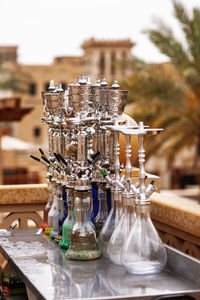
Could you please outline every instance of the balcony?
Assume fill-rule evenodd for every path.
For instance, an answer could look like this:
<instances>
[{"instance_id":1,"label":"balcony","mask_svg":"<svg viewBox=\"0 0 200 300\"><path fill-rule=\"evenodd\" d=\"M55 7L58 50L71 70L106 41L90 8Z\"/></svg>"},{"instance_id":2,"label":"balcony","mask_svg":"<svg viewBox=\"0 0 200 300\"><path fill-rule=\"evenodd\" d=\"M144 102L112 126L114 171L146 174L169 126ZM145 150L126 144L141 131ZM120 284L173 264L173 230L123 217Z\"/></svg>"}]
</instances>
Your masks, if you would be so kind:
<instances>
[{"instance_id":1,"label":"balcony","mask_svg":"<svg viewBox=\"0 0 200 300\"><path fill-rule=\"evenodd\" d=\"M151 215L154 223L163 241L167 244L196 258L200 259L200 205L199 203L188 198L161 194L154 192L151 198L152 204ZM42 215L47 199L47 184L32 184L30 185L8 185L0 186L0 203L1 221L0 228L9 228L15 222L17 222L19 228L27 228L31 226L39 227L42 221Z\"/></svg>"}]
</instances>

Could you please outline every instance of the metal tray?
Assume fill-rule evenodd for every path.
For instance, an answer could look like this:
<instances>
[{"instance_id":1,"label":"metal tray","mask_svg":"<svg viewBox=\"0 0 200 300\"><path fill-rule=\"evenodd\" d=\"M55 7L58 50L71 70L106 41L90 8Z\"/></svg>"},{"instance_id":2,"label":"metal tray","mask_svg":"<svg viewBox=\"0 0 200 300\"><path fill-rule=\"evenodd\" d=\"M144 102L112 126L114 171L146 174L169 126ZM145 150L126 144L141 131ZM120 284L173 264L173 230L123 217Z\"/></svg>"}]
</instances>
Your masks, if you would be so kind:
<instances>
[{"instance_id":1,"label":"metal tray","mask_svg":"<svg viewBox=\"0 0 200 300\"><path fill-rule=\"evenodd\" d=\"M37 229L28 229L26 230L16 230L12 231L6 230L0 230L0 251L36 297L37 299L42 300L89 299L166 299L196 299L200 299L200 261L184 254L170 247L166 246L168 257L167 265L164 271L156 275L144 275L146 276L128 274L123 268L113 265L109 260L102 257L99 260L87 262L70 261L65 256L65 250L60 249L59 246L52 241L48 241L42 233Z\"/></svg>"}]
</instances>

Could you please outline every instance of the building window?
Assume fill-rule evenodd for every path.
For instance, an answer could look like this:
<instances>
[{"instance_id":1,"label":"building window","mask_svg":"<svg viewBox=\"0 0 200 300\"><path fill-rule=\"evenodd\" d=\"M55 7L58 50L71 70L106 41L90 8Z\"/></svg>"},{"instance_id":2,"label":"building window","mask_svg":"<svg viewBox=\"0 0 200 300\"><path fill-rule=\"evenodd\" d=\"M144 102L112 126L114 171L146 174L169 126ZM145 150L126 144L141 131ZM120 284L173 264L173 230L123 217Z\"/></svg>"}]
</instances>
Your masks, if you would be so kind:
<instances>
[{"instance_id":1,"label":"building window","mask_svg":"<svg viewBox=\"0 0 200 300\"><path fill-rule=\"evenodd\" d=\"M40 137L41 135L41 128L40 127L36 127L33 129L33 133L34 137Z\"/></svg>"},{"instance_id":2,"label":"building window","mask_svg":"<svg viewBox=\"0 0 200 300\"><path fill-rule=\"evenodd\" d=\"M51 83L48 82L44 84L44 87L45 91L48 91L49 85Z\"/></svg>"},{"instance_id":3,"label":"building window","mask_svg":"<svg viewBox=\"0 0 200 300\"><path fill-rule=\"evenodd\" d=\"M116 59L116 55L115 51L112 51L111 54L111 75L115 75L116 71L116 65L115 67Z\"/></svg>"},{"instance_id":4,"label":"building window","mask_svg":"<svg viewBox=\"0 0 200 300\"><path fill-rule=\"evenodd\" d=\"M29 83L29 94L31 95L35 95L36 93L36 84L35 83L31 83L30 85Z\"/></svg>"},{"instance_id":5,"label":"building window","mask_svg":"<svg viewBox=\"0 0 200 300\"><path fill-rule=\"evenodd\" d=\"M121 53L122 59L126 59L127 57L127 52L126 51L122 51L122 55Z\"/></svg>"},{"instance_id":6,"label":"building window","mask_svg":"<svg viewBox=\"0 0 200 300\"><path fill-rule=\"evenodd\" d=\"M66 83L61 83L62 85L63 90L65 91L66 89Z\"/></svg>"},{"instance_id":7,"label":"building window","mask_svg":"<svg viewBox=\"0 0 200 300\"><path fill-rule=\"evenodd\" d=\"M100 74L101 76L105 75L105 56L103 50L100 54L100 58L99 63Z\"/></svg>"}]
</instances>

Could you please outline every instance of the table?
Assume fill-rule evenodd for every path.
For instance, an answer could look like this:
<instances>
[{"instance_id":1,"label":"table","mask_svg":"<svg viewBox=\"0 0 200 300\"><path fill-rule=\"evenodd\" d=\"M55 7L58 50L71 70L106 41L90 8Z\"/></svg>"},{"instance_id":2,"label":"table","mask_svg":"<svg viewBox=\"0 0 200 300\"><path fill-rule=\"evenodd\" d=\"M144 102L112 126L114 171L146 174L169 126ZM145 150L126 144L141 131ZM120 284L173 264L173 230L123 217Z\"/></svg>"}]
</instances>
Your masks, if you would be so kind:
<instances>
[{"instance_id":1,"label":"table","mask_svg":"<svg viewBox=\"0 0 200 300\"><path fill-rule=\"evenodd\" d=\"M167 265L164 271L156 275L137 276L129 274L121 267L114 265L107 259L103 257L95 261L84 262L68 260L65 255L66 250L60 249L58 245L53 241L49 241L45 235L41 233L41 229L21 229L19 230L0 230L0 252L8 261L14 270L21 278L37 299L42 300L88 299L156 299L156 295L183 294L191 295L196 299L200 299L200 261L192 258L172 248L166 246L168 257Z\"/></svg>"}]
</instances>

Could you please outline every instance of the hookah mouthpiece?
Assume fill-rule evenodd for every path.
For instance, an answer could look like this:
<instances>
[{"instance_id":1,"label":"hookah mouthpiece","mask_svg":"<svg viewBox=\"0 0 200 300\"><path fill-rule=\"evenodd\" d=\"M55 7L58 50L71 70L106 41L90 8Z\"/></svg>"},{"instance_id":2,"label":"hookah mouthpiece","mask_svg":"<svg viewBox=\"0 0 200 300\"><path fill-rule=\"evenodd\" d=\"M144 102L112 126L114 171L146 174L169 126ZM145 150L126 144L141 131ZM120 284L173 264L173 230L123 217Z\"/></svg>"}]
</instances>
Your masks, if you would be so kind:
<instances>
[{"instance_id":1,"label":"hookah mouthpiece","mask_svg":"<svg viewBox=\"0 0 200 300\"><path fill-rule=\"evenodd\" d=\"M50 162L46 157L42 156L40 157L48 164L50 164Z\"/></svg>"},{"instance_id":2,"label":"hookah mouthpiece","mask_svg":"<svg viewBox=\"0 0 200 300\"><path fill-rule=\"evenodd\" d=\"M60 160L59 156L55 153L54 152L54 156L59 163L60 161Z\"/></svg>"},{"instance_id":3,"label":"hookah mouthpiece","mask_svg":"<svg viewBox=\"0 0 200 300\"><path fill-rule=\"evenodd\" d=\"M39 149L40 153L44 156L45 155L44 151L40 148Z\"/></svg>"},{"instance_id":4,"label":"hookah mouthpiece","mask_svg":"<svg viewBox=\"0 0 200 300\"><path fill-rule=\"evenodd\" d=\"M30 155L31 158L39 162L40 162L40 159L32 155Z\"/></svg>"},{"instance_id":5,"label":"hookah mouthpiece","mask_svg":"<svg viewBox=\"0 0 200 300\"><path fill-rule=\"evenodd\" d=\"M64 158L58 153L57 155L61 162L67 166L68 166L68 164Z\"/></svg>"},{"instance_id":6,"label":"hookah mouthpiece","mask_svg":"<svg viewBox=\"0 0 200 300\"><path fill-rule=\"evenodd\" d=\"M88 160L89 163L93 163L94 164L99 160L100 156L100 152L99 151L94 154L92 155L91 156Z\"/></svg>"}]
</instances>

